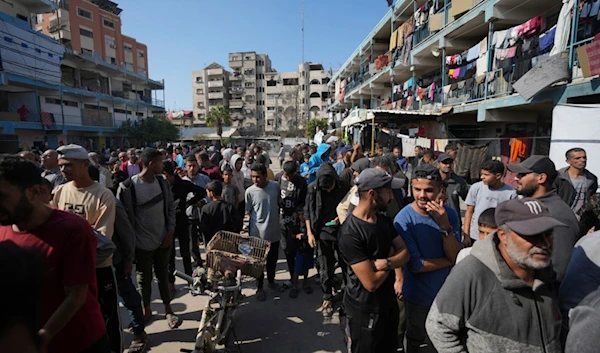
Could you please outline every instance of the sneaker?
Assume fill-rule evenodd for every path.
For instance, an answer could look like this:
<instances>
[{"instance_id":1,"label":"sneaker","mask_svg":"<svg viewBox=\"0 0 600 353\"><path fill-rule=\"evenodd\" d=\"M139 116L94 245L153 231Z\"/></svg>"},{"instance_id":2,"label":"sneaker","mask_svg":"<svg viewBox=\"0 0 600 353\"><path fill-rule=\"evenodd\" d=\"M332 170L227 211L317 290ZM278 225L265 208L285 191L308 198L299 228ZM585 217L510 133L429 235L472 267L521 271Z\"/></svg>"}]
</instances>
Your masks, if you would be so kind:
<instances>
[{"instance_id":1,"label":"sneaker","mask_svg":"<svg viewBox=\"0 0 600 353\"><path fill-rule=\"evenodd\" d=\"M332 301L326 300L325 300L322 305L321 310L322 308L322 313L323 317L327 317L328 318L333 316L334 310Z\"/></svg>"}]
</instances>

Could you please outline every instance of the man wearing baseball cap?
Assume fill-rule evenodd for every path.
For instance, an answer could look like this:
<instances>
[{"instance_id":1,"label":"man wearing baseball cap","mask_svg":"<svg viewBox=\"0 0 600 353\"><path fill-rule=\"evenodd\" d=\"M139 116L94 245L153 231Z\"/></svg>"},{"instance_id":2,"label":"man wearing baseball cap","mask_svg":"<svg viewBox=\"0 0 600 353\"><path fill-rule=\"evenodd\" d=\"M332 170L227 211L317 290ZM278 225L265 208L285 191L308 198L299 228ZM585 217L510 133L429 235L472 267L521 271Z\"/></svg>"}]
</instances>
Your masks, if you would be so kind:
<instances>
[{"instance_id":1,"label":"man wearing baseball cap","mask_svg":"<svg viewBox=\"0 0 600 353\"><path fill-rule=\"evenodd\" d=\"M454 158L450 155L446 153L441 153L436 160L436 164L443 181L446 183L446 190L448 206L449 206L456 211L457 215L461 215L460 204L460 197L465 201L469 190L466 180L462 178L454 173L452 167L453 169ZM459 225L462 230L462 224L461 217L459 217Z\"/></svg>"},{"instance_id":2,"label":"man wearing baseball cap","mask_svg":"<svg viewBox=\"0 0 600 353\"><path fill-rule=\"evenodd\" d=\"M438 352L502 352L511 351L560 353L561 349L560 340L560 317L554 291L553 271L550 265L553 247L553 230L565 225L552 217L541 201L531 198L509 200L498 205L494 213L499 229L474 245L471 255L456 265L439 292L427 318L427 332Z\"/></svg>"},{"instance_id":3,"label":"man wearing baseball cap","mask_svg":"<svg viewBox=\"0 0 600 353\"><path fill-rule=\"evenodd\" d=\"M462 247L457 213L451 208L445 205L443 201L438 201L438 196L442 190L443 184L439 170L431 164L423 163L413 170L411 183L414 200L411 204L401 210L394 220L394 226L405 242L411 257L403 272L403 285L397 292L398 297L403 295L406 313L406 328L407 352L434 352L433 348L425 329L426 318L434 299L449 273L456 260L458 253ZM427 348L421 348L422 344L426 344Z\"/></svg>"},{"instance_id":4,"label":"man wearing baseball cap","mask_svg":"<svg viewBox=\"0 0 600 353\"><path fill-rule=\"evenodd\" d=\"M402 188L403 181L392 177L382 170L370 168L363 171L356 180L359 196L359 202L340 229L339 244L340 252L348 270L348 278L344 298L344 306L347 314L351 340L351 349L352 353L373 352L397 352L397 333L399 321L398 305L394 295L395 272L401 271L401 267L406 264L410 256L402 239L397 235L390 218L383 214L387 208L387 204L394 198L392 188Z\"/></svg>"},{"instance_id":5,"label":"man wearing baseball cap","mask_svg":"<svg viewBox=\"0 0 600 353\"><path fill-rule=\"evenodd\" d=\"M59 156L58 164L67 183L60 185L54 189L53 194L52 205L58 209L76 214L84 218L96 230L107 238L112 239L116 212L114 194L102 184L96 182L90 177L89 170L91 163L87 150L80 145L70 144L56 149ZM121 351L121 327L118 310L117 288L112 266L112 256L103 263L96 266L96 275L98 287L98 296L101 306L102 313L105 319L109 341L111 345L111 349L115 351Z\"/></svg>"},{"instance_id":6,"label":"man wearing baseball cap","mask_svg":"<svg viewBox=\"0 0 600 353\"><path fill-rule=\"evenodd\" d=\"M556 170L555 165L549 157L538 155L532 155L524 161L519 164L508 164L507 169L516 174L515 180L517 194L526 197L531 197L538 200L547 207L550 214L553 218L563 223L568 226L557 228L554 232L554 250L552 256L552 262L553 268L556 273L556 280L559 284L564 277L574 247L580 237L578 221L572 209L564 202L553 188L553 184L558 174Z\"/></svg>"}]
</instances>

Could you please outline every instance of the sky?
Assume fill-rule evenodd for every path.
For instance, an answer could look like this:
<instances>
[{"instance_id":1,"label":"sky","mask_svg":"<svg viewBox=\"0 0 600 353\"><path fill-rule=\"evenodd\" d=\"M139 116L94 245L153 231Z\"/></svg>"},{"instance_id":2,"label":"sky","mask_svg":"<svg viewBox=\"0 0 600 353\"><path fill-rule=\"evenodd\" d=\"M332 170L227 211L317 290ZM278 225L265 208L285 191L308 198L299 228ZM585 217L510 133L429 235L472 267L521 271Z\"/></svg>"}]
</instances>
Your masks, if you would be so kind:
<instances>
[{"instance_id":1,"label":"sky","mask_svg":"<svg viewBox=\"0 0 600 353\"><path fill-rule=\"evenodd\" d=\"M165 80L165 97L167 110L192 110L192 71L202 69L214 61L228 69L228 52L253 51L269 55L273 67L278 71L296 71L302 60L301 16L302 0L116 0L122 10L122 33L148 45L149 75L152 80ZM305 61L322 63L326 69L338 69L366 37L388 10L386 0L305 0ZM163 99L160 91L158 99Z\"/></svg>"}]
</instances>

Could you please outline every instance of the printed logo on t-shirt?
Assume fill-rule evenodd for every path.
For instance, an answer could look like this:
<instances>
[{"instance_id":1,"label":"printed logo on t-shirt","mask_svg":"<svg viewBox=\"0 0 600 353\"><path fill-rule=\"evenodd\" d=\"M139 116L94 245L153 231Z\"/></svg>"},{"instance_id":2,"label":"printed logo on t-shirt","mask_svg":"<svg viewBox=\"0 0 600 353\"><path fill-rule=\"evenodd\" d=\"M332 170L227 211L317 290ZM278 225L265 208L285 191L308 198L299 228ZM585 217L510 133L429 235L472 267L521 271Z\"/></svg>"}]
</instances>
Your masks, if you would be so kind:
<instances>
[{"instance_id":1,"label":"printed logo on t-shirt","mask_svg":"<svg viewBox=\"0 0 600 353\"><path fill-rule=\"evenodd\" d=\"M82 216L82 217L86 218L86 214L84 205L80 204L65 203L65 211Z\"/></svg>"}]
</instances>

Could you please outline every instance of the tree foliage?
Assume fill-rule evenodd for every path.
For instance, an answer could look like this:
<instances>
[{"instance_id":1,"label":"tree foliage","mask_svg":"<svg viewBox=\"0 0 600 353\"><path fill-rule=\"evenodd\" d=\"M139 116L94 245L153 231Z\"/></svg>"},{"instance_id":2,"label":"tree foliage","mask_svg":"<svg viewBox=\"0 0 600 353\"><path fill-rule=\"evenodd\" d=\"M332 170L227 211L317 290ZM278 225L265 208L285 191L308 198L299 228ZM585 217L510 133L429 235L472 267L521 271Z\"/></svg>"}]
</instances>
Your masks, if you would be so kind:
<instances>
[{"instance_id":1,"label":"tree foliage","mask_svg":"<svg viewBox=\"0 0 600 353\"><path fill-rule=\"evenodd\" d=\"M180 134L179 129L165 115L160 116L148 117L139 121L132 121L128 119L122 123L118 130L125 138L129 139L130 143L135 146L141 146L159 141L175 141L179 140Z\"/></svg>"},{"instance_id":2,"label":"tree foliage","mask_svg":"<svg viewBox=\"0 0 600 353\"><path fill-rule=\"evenodd\" d=\"M231 115L228 109L222 106L217 106L212 108L211 108L207 115L206 120L207 126L211 127L216 128L216 132L222 141L223 127L227 127L232 125Z\"/></svg>"},{"instance_id":3,"label":"tree foliage","mask_svg":"<svg viewBox=\"0 0 600 353\"><path fill-rule=\"evenodd\" d=\"M305 137L309 139L313 139L317 131L317 128L324 132L324 134L327 130L328 125L327 123L327 119L311 119L306 123L305 132Z\"/></svg>"}]
</instances>

